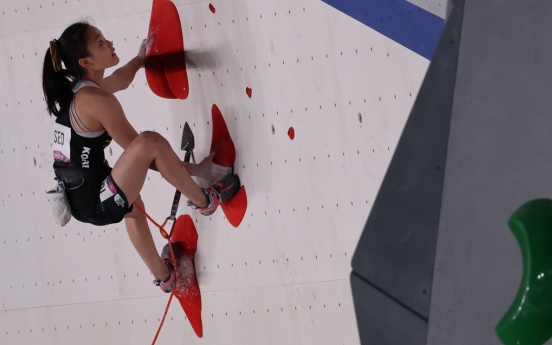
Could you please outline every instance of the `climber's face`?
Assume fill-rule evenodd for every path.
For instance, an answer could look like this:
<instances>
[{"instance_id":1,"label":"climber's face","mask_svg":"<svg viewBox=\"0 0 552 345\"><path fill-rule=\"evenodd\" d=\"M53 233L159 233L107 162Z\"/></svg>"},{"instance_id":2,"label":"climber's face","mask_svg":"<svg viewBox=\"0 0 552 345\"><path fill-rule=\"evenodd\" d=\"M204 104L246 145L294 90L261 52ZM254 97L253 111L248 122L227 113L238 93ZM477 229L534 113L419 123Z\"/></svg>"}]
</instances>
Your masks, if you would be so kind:
<instances>
[{"instance_id":1,"label":"climber's face","mask_svg":"<svg viewBox=\"0 0 552 345\"><path fill-rule=\"evenodd\" d=\"M88 47L89 57L80 59L78 63L88 71L102 71L118 64L120 60L116 53L112 41L107 40L99 29L91 25L87 30L88 42L87 49Z\"/></svg>"}]
</instances>

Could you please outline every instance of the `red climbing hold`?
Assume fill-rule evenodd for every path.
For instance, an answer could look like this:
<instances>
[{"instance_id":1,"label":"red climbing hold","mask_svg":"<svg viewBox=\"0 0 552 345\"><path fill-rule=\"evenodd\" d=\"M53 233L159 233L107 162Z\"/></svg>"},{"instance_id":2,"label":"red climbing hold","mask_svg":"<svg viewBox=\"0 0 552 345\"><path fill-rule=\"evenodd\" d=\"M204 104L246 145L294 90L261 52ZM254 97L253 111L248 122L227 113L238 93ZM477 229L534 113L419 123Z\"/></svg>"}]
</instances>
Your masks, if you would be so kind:
<instances>
[{"instance_id":1,"label":"red climbing hold","mask_svg":"<svg viewBox=\"0 0 552 345\"><path fill-rule=\"evenodd\" d=\"M253 97L252 96L252 89L248 87L246 89L246 93L249 98Z\"/></svg>"},{"instance_id":2,"label":"red climbing hold","mask_svg":"<svg viewBox=\"0 0 552 345\"><path fill-rule=\"evenodd\" d=\"M230 135L224 119L220 110L216 105L213 105L212 110L212 117L213 129L212 142L210 151L211 153L215 152L215 156L213 158L213 162L220 165L229 167L234 165L236 156L235 147ZM236 195L221 204L222 209L230 223L235 227L239 226L245 215L247 208L247 197L245 188L243 185Z\"/></svg>"},{"instance_id":3,"label":"red climbing hold","mask_svg":"<svg viewBox=\"0 0 552 345\"><path fill-rule=\"evenodd\" d=\"M213 158L213 162L220 165L229 167L233 166L236 156L234 143L233 142L228 131L226 124L221 112L217 106L213 104L212 109L212 121L213 125L212 142L210 151L211 153L215 152L215 156Z\"/></svg>"},{"instance_id":4,"label":"red climbing hold","mask_svg":"<svg viewBox=\"0 0 552 345\"><path fill-rule=\"evenodd\" d=\"M215 7L211 4L209 4L209 8L212 13L215 13L216 11Z\"/></svg>"},{"instance_id":5,"label":"red climbing hold","mask_svg":"<svg viewBox=\"0 0 552 345\"><path fill-rule=\"evenodd\" d=\"M245 186L241 186L240 190L230 199L222 203L221 207L231 225L237 228L241 223L245 215L245 212L247 208L247 196Z\"/></svg>"},{"instance_id":6,"label":"red climbing hold","mask_svg":"<svg viewBox=\"0 0 552 345\"><path fill-rule=\"evenodd\" d=\"M149 40L145 63L146 77L151 90L157 95L164 98L170 98L187 99L189 92L189 88L184 55L184 46L181 23L178 12L174 4L169 0L154 0L153 3L148 34Z\"/></svg>"},{"instance_id":7,"label":"red climbing hold","mask_svg":"<svg viewBox=\"0 0 552 345\"><path fill-rule=\"evenodd\" d=\"M171 239L173 245L182 255L177 264L177 283L175 288L174 295L179 301L194 331L200 339L203 335L203 330L201 314L202 308L201 294L195 269L195 262L194 258L197 248L198 235L192 219L189 215L181 215L177 219L172 232Z\"/></svg>"},{"instance_id":8,"label":"red climbing hold","mask_svg":"<svg viewBox=\"0 0 552 345\"><path fill-rule=\"evenodd\" d=\"M290 127L288 131L288 135L291 140L294 140L295 134L294 128L292 127Z\"/></svg>"}]
</instances>

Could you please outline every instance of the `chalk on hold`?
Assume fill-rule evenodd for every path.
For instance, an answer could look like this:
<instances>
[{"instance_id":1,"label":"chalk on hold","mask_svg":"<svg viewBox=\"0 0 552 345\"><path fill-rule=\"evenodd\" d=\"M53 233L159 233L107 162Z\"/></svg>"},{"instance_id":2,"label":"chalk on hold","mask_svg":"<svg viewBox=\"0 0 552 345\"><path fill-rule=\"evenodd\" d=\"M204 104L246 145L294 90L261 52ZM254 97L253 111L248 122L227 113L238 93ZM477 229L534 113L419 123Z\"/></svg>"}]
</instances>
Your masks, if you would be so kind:
<instances>
[{"instance_id":1,"label":"chalk on hold","mask_svg":"<svg viewBox=\"0 0 552 345\"><path fill-rule=\"evenodd\" d=\"M211 4L209 4L209 8L212 13L215 13L216 11L215 7Z\"/></svg>"},{"instance_id":2,"label":"chalk on hold","mask_svg":"<svg viewBox=\"0 0 552 345\"><path fill-rule=\"evenodd\" d=\"M288 131L288 135L291 140L294 140L295 134L294 128L292 127L290 127Z\"/></svg>"},{"instance_id":3,"label":"chalk on hold","mask_svg":"<svg viewBox=\"0 0 552 345\"><path fill-rule=\"evenodd\" d=\"M249 98L253 97L252 96L252 89L248 87L246 89L246 93Z\"/></svg>"},{"instance_id":4,"label":"chalk on hold","mask_svg":"<svg viewBox=\"0 0 552 345\"><path fill-rule=\"evenodd\" d=\"M197 248L198 234L190 215L182 215L177 218L171 237L171 240L177 250L184 255L177 261L177 284L175 288L174 296L178 299L194 331L200 339L203 335L203 328L201 314L202 307L201 294L195 269L195 261L194 259Z\"/></svg>"}]
</instances>

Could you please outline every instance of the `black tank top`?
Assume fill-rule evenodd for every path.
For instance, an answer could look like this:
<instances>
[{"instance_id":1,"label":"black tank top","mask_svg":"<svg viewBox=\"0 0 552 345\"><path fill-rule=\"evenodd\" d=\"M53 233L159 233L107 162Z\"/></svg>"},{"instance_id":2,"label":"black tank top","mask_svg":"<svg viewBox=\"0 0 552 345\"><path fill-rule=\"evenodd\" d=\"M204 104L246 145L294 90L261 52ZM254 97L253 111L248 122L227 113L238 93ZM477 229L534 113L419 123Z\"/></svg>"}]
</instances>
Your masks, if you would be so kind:
<instances>
[{"instance_id":1,"label":"black tank top","mask_svg":"<svg viewBox=\"0 0 552 345\"><path fill-rule=\"evenodd\" d=\"M64 162L63 166L68 166L80 169L85 169L89 170L105 166L105 157L104 150L110 143L112 139L106 131L96 132L87 132L79 133L75 131L74 126L78 126L81 130L86 128L80 122L73 103L62 106L60 115L57 116L54 127L53 149L55 162ZM88 81L79 81L73 91L74 93L84 86L98 86Z\"/></svg>"}]
</instances>

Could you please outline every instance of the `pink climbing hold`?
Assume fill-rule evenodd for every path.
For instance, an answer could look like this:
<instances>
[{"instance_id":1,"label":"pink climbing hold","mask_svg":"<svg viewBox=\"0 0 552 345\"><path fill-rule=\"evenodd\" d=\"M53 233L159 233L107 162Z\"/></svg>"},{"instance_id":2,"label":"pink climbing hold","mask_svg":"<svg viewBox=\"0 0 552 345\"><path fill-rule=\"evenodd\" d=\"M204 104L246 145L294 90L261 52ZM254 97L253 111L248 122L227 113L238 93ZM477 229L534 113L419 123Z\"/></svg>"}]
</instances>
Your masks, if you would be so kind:
<instances>
[{"instance_id":1,"label":"pink climbing hold","mask_svg":"<svg viewBox=\"0 0 552 345\"><path fill-rule=\"evenodd\" d=\"M246 93L250 99L252 96L252 89L248 87L246 89Z\"/></svg>"},{"instance_id":2,"label":"pink climbing hold","mask_svg":"<svg viewBox=\"0 0 552 345\"><path fill-rule=\"evenodd\" d=\"M288 135L291 140L294 140L295 134L294 128L292 127L290 127L288 131Z\"/></svg>"},{"instance_id":3,"label":"pink climbing hold","mask_svg":"<svg viewBox=\"0 0 552 345\"><path fill-rule=\"evenodd\" d=\"M212 13L215 13L216 11L215 7L211 4L209 4L209 8Z\"/></svg>"}]
</instances>

